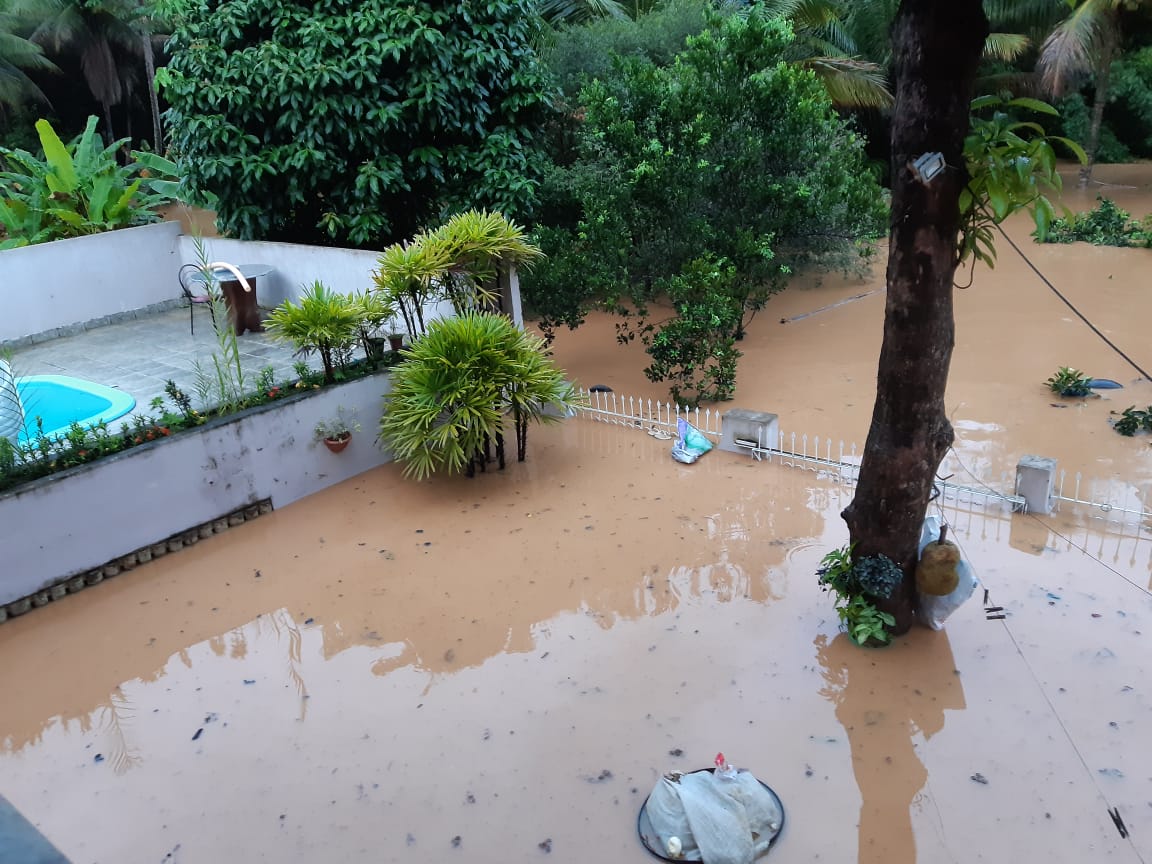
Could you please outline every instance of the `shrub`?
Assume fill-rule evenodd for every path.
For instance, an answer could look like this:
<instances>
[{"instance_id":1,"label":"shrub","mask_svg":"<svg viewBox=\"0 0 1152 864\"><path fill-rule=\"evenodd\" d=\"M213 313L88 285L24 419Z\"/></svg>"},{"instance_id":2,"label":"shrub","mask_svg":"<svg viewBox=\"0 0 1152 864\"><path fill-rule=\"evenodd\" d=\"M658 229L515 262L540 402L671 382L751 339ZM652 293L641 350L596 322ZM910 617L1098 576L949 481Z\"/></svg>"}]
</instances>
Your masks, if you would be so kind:
<instances>
[{"instance_id":1,"label":"shrub","mask_svg":"<svg viewBox=\"0 0 1152 864\"><path fill-rule=\"evenodd\" d=\"M561 373L546 357L541 340L527 334L505 316L480 312L470 312L458 318L434 320L426 334L405 351L405 362L396 368L380 427L380 439L405 466L405 474L421 479L436 471L473 473L477 465L484 469L491 443L495 444L500 467L504 467L504 427L509 414L516 430L518 460L525 459L527 426L530 421L553 421L574 402L575 395Z\"/></svg>"},{"instance_id":2,"label":"shrub","mask_svg":"<svg viewBox=\"0 0 1152 864\"><path fill-rule=\"evenodd\" d=\"M660 66L668 66L685 47L686 38L704 31L707 12L711 4L703 0L667 0L654 11L631 18L600 18L583 25L568 27L552 33L541 55L569 102L576 101L582 87L590 80L610 77L613 73L613 58L639 57Z\"/></svg>"},{"instance_id":3,"label":"shrub","mask_svg":"<svg viewBox=\"0 0 1152 864\"><path fill-rule=\"evenodd\" d=\"M324 370L324 379L327 384L336 381L336 367L344 368L350 358L350 352L358 338L364 314L364 307L355 299L333 291L317 280L304 292L298 304L288 300L274 310L266 321L267 328L275 338L290 342L302 353L316 352L320 355Z\"/></svg>"},{"instance_id":4,"label":"shrub","mask_svg":"<svg viewBox=\"0 0 1152 864\"><path fill-rule=\"evenodd\" d=\"M712 17L704 33L692 38L675 64L665 68L635 57L619 61L612 76L589 83L581 92L582 119L576 128L575 161L554 166L545 177L536 237L551 259L523 281L525 300L546 327L579 325L585 310L596 305L640 307L663 291L696 259L726 260L735 270L734 289L744 319L754 314L797 267L805 263L859 264L861 243L882 231L886 210L880 189L866 167L861 141L831 107L826 91L813 74L789 63L784 54L792 38L787 25L754 6L746 16Z\"/></svg>"},{"instance_id":5,"label":"shrub","mask_svg":"<svg viewBox=\"0 0 1152 864\"><path fill-rule=\"evenodd\" d=\"M1057 372L1044 382L1052 392L1062 397L1085 397L1091 393L1091 377L1074 368L1064 366L1058 368Z\"/></svg>"},{"instance_id":6,"label":"shrub","mask_svg":"<svg viewBox=\"0 0 1152 864\"><path fill-rule=\"evenodd\" d=\"M903 579L903 572L895 562L883 555L855 557L853 545L829 551L816 571L821 588L834 594L837 613L841 623L851 639L857 644L886 644L891 641L890 628L895 625L895 617L878 609L874 601L889 598Z\"/></svg>"},{"instance_id":7,"label":"shrub","mask_svg":"<svg viewBox=\"0 0 1152 864\"><path fill-rule=\"evenodd\" d=\"M1102 196L1097 196L1098 206L1091 210L1053 221L1045 242L1056 243L1086 242L1096 245L1124 247L1152 247L1152 226L1133 220L1128 212L1120 208L1111 200Z\"/></svg>"}]
</instances>

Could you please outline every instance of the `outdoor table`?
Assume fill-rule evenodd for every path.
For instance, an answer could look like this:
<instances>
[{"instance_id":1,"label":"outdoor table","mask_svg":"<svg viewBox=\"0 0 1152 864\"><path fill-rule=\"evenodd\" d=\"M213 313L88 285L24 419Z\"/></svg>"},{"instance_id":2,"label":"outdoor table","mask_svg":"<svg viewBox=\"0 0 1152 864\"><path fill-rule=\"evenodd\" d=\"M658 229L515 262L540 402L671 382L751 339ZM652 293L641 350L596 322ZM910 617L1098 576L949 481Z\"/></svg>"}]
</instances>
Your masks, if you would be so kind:
<instances>
[{"instance_id":1,"label":"outdoor table","mask_svg":"<svg viewBox=\"0 0 1152 864\"><path fill-rule=\"evenodd\" d=\"M251 291L246 291L242 283L236 279L231 271L224 268L217 268L212 271L212 279L219 285L228 310L229 319L235 329L236 335L242 335L245 331L258 332L263 331L257 299L256 284L257 279L270 273L274 268L268 265L256 264L249 264L236 267L251 286ZM197 273L191 278L195 281L206 281L203 273Z\"/></svg>"}]
</instances>

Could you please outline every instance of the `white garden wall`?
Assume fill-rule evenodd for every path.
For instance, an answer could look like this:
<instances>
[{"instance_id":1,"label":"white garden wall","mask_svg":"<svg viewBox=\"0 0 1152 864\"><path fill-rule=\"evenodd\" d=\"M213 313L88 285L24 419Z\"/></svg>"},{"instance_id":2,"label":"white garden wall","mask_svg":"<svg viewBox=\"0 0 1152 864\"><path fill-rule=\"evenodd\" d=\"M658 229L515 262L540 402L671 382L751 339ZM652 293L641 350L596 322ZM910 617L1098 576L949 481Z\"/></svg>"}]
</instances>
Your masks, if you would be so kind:
<instances>
[{"instance_id":1,"label":"white garden wall","mask_svg":"<svg viewBox=\"0 0 1152 864\"><path fill-rule=\"evenodd\" d=\"M176 275L181 262L179 246L180 223L169 222L0 251L0 343L40 334L49 338L60 334L56 330L143 308L180 296Z\"/></svg>"},{"instance_id":2,"label":"white garden wall","mask_svg":"<svg viewBox=\"0 0 1152 864\"><path fill-rule=\"evenodd\" d=\"M246 241L216 237L204 240L205 250L212 261L224 261L237 265L265 265L275 268L271 274L258 280L257 289L259 304L270 309L287 299L296 299L301 295L302 287L320 279L331 289L347 294L362 292L373 286L372 272L377 266L379 252L266 241ZM179 239L183 261L194 263L198 261L193 238L185 235Z\"/></svg>"},{"instance_id":3,"label":"white garden wall","mask_svg":"<svg viewBox=\"0 0 1152 864\"><path fill-rule=\"evenodd\" d=\"M42 341L140 314L148 314L183 301L177 275L182 264L199 262L193 238L182 234L180 223L173 221L9 250L0 251L0 342ZM374 251L213 237L204 240L206 252L212 261L269 266L274 270L256 283L259 305L271 309L287 299L297 299L305 287L318 279L336 291L347 294L362 292L371 287L379 253ZM449 303L426 306L425 320L451 314ZM505 305L519 309L518 291Z\"/></svg>"},{"instance_id":4,"label":"white garden wall","mask_svg":"<svg viewBox=\"0 0 1152 864\"><path fill-rule=\"evenodd\" d=\"M263 406L33 482L0 494L0 549L4 549L0 577L0 608L135 550L269 497L277 508L391 460L375 443L385 393L390 392L390 376L386 373ZM342 453L333 454L313 438L317 421L334 418L339 408L354 409L362 429Z\"/></svg>"}]
</instances>

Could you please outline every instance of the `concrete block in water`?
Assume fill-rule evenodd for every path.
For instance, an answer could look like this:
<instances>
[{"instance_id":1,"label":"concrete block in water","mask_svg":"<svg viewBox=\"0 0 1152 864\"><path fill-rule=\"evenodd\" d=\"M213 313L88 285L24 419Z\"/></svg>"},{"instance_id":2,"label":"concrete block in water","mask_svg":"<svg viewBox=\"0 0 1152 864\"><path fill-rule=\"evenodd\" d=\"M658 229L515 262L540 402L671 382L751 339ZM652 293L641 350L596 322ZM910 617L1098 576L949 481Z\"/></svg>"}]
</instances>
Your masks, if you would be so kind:
<instances>
[{"instance_id":1,"label":"concrete block in water","mask_svg":"<svg viewBox=\"0 0 1152 864\"><path fill-rule=\"evenodd\" d=\"M723 451L748 454L753 447L777 449L779 445L779 430L778 415L766 412L760 412L743 409L731 409L723 414L721 439L718 448Z\"/></svg>"},{"instance_id":2,"label":"concrete block in water","mask_svg":"<svg viewBox=\"0 0 1152 864\"><path fill-rule=\"evenodd\" d=\"M1048 514L1052 512L1053 506L1057 459L1032 455L1021 456L1017 466L1016 483L1016 494L1024 498L1028 512L1040 514Z\"/></svg>"}]
</instances>

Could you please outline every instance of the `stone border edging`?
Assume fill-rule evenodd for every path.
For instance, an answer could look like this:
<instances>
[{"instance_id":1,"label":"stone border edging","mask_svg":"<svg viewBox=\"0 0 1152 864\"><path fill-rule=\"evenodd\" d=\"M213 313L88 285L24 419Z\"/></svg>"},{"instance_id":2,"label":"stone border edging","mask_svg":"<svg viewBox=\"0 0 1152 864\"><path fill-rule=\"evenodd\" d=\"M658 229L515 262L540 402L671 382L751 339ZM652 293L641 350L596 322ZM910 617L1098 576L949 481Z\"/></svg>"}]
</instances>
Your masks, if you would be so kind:
<instances>
[{"instance_id":1,"label":"stone border edging","mask_svg":"<svg viewBox=\"0 0 1152 864\"><path fill-rule=\"evenodd\" d=\"M64 579L33 594L0 606L0 625L10 618L19 617L34 608L40 608L53 601L75 593L167 554L173 553L273 511L272 498L268 498L238 508L219 517L144 546L81 574Z\"/></svg>"}]
</instances>

